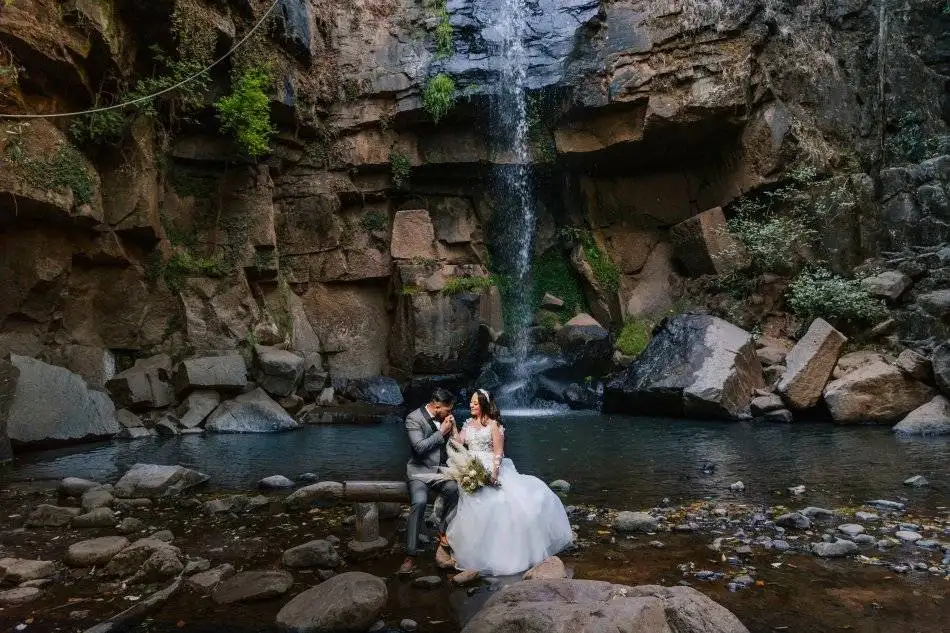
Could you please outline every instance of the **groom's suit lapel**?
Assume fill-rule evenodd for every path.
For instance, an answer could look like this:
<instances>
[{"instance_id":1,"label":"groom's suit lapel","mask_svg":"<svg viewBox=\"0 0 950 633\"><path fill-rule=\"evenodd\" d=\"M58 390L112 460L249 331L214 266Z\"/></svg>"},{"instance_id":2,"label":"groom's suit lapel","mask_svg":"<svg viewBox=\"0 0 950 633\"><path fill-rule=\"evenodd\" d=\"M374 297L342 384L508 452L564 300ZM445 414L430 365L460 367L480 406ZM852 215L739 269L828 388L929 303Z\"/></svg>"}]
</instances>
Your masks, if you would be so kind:
<instances>
[{"instance_id":1,"label":"groom's suit lapel","mask_svg":"<svg viewBox=\"0 0 950 633\"><path fill-rule=\"evenodd\" d=\"M424 425L426 430L426 437L431 436L436 430L433 420L426 409L424 404L419 410L421 416L424 421Z\"/></svg>"}]
</instances>

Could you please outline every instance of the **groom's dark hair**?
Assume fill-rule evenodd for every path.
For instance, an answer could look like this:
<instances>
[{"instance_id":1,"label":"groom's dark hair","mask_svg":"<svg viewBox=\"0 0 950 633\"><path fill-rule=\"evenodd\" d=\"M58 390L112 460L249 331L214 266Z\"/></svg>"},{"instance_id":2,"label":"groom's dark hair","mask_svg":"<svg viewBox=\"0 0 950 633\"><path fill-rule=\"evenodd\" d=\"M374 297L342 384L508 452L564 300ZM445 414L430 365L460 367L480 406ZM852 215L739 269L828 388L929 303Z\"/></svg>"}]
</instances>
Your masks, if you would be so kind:
<instances>
[{"instance_id":1,"label":"groom's dark hair","mask_svg":"<svg viewBox=\"0 0 950 633\"><path fill-rule=\"evenodd\" d=\"M443 388L437 388L432 392L431 402L436 402L444 405L451 406L455 401L455 396L449 391Z\"/></svg>"}]
</instances>

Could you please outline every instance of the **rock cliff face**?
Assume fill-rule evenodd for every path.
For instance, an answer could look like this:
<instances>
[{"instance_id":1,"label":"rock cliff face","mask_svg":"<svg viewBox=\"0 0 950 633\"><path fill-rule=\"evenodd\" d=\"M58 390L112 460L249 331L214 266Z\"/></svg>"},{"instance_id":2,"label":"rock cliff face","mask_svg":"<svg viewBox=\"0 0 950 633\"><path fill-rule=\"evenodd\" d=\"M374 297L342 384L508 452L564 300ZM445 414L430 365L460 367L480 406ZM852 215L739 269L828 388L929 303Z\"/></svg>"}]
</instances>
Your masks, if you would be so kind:
<instances>
[{"instance_id":1,"label":"rock cliff face","mask_svg":"<svg viewBox=\"0 0 950 633\"><path fill-rule=\"evenodd\" d=\"M148 109L127 109L118 130L106 134L99 119L0 120L0 350L63 365L98 387L137 358L285 343L330 376L355 378L386 374L404 377L475 372L489 342L502 327L500 292L487 277L505 225L490 185L494 173L510 161L504 147L493 147L488 106L499 71L491 46L498 41L499 0L448 0L445 6L453 34L451 55L436 54L437 9L418 0L280 0L262 29L205 79L206 90L174 93ZM779 179L787 166L806 158L838 185L841 214L820 248L843 270L884 249L947 240L949 172L907 165L925 158L908 151L896 159L888 148L914 149L918 138L939 139L950 119L950 16L938 0L863 1L544 0L531 4L530 40L531 133L541 202L537 250L562 260L579 282L595 317L607 326L670 306L679 274L670 227ZM230 49L272 4L264 0L68 0L15 0L0 6L0 113L57 113L126 100L151 76L153 89ZM240 68L265 62L273 80L266 87L278 131L266 155L250 161L219 127L213 101L228 93ZM455 78L456 105L437 126L424 111L422 96L427 79L441 72ZM618 279L606 284L583 254L592 245L614 262ZM563 239L567 226L589 233L588 247Z\"/></svg>"}]
</instances>

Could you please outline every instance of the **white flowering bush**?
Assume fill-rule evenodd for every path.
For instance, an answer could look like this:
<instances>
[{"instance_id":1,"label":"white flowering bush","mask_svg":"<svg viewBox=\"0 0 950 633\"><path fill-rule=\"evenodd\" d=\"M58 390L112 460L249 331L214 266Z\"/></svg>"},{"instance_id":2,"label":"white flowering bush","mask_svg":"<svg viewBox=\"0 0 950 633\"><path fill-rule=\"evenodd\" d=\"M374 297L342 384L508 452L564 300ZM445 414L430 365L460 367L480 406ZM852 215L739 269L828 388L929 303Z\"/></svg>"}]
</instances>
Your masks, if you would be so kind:
<instances>
[{"instance_id":1,"label":"white flowering bush","mask_svg":"<svg viewBox=\"0 0 950 633\"><path fill-rule=\"evenodd\" d=\"M874 324L887 317L888 311L883 301L874 298L864 289L859 280L842 278L825 269L812 269L801 272L789 286L787 300L793 312L807 323L818 316L837 326Z\"/></svg>"}]
</instances>

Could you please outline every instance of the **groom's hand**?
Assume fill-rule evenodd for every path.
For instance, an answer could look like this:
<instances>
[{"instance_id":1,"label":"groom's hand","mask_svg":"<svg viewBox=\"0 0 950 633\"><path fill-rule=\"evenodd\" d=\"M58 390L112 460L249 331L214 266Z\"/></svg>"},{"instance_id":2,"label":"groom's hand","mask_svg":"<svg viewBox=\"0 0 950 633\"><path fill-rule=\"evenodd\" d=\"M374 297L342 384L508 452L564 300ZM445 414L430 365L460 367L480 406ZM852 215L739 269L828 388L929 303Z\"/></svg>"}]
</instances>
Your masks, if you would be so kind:
<instances>
[{"instance_id":1,"label":"groom's hand","mask_svg":"<svg viewBox=\"0 0 950 633\"><path fill-rule=\"evenodd\" d=\"M444 419L441 423L440 427L440 431L442 435L447 436L451 434L455 427L454 421L454 417L450 415Z\"/></svg>"}]
</instances>

